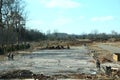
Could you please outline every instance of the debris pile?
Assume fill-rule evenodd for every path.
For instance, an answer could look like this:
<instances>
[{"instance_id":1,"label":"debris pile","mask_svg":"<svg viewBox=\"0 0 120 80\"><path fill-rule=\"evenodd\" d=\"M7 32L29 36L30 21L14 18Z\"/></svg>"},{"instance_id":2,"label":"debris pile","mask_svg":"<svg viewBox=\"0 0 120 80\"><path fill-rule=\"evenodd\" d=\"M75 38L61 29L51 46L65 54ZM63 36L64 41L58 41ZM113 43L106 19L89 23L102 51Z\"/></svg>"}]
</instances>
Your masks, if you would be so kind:
<instances>
[{"instance_id":1,"label":"debris pile","mask_svg":"<svg viewBox=\"0 0 120 80\"><path fill-rule=\"evenodd\" d=\"M29 70L16 70L12 71L8 71L0 74L0 79L33 79L46 80L54 80L52 77L43 75L44 74L35 74Z\"/></svg>"},{"instance_id":2,"label":"debris pile","mask_svg":"<svg viewBox=\"0 0 120 80\"><path fill-rule=\"evenodd\" d=\"M14 78L12 79L17 78L31 78L33 73L34 72L32 72L28 70L15 70L13 71L8 71L1 74L0 73L0 78L3 79L7 79Z\"/></svg>"},{"instance_id":3,"label":"debris pile","mask_svg":"<svg viewBox=\"0 0 120 80\"><path fill-rule=\"evenodd\" d=\"M113 61L105 57L99 57L100 62L102 63L111 62L109 63L113 62Z\"/></svg>"},{"instance_id":4,"label":"debris pile","mask_svg":"<svg viewBox=\"0 0 120 80\"><path fill-rule=\"evenodd\" d=\"M73 74L68 76L71 76L71 78L76 79L97 79L97 76L95 75L88 74L90 75L86 74Z\"/></svg>"}]
</instances>

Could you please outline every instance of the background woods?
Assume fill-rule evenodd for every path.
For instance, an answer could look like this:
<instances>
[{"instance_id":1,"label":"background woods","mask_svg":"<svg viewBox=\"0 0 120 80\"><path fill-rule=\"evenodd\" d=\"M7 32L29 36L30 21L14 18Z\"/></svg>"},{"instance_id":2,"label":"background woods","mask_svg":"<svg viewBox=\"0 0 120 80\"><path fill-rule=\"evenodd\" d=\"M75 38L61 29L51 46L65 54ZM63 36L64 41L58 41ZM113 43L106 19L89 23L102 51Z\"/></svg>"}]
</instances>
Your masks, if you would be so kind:
<instances>
[{"instance_id":1,"label":"background woods","mask_svg":"<svg viewBox=\"0 0 120 80\"><path fill-rule=\"evenodd\" d=\"M28 42L34 41L49 40L68 40L75 41L79 39L88 39L92 41L119 41L120 39L120 34L112 30L110 34L102 33L98 33L96 30L89 34L86 34L84 33L80 35L70 34L64 33L60 33L56 31L52 33L51 34L49 30L47 33L48 34L45 34L37 30L29 29L26 28L26 18L25 1L23 0L0 0L0 54L2 54L9 51L19 50L21 49L28 48L31 46L25 43Z\"/></svg>"},{"instance_id":2,"label":"background woods","mask_svg":"<svg viewBox=\"0 0 120 80\"><path fill-rule=\"evenodd\" d=\"M7 51L19 50L20 47L22 49L21 45L22 47L23 45L23 48L27 45L29 44L25 44L28 41L38 40L38 39L42 37L40 36L44 36L43 34L38 31L34 30L29 30L25 28L26 20L26 16L25 5L23 0L0 0L0 53L3 53ZM23 44L24 43L24 46Z\"/></svg>"}]
</instances>

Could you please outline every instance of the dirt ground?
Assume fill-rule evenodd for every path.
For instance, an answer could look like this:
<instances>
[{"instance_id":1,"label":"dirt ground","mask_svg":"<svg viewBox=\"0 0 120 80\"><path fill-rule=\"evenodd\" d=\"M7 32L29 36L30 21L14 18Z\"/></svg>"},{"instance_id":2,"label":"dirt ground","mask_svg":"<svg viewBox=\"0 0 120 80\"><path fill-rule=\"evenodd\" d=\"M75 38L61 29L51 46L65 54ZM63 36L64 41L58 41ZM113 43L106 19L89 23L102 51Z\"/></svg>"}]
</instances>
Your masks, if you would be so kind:
<instances>
[{"instance_id":1,"label":"dirt ground","mask_svg":"<svg viewBox=\"0 0 120 80\"><path fill-rule=\"evenodd\" d=\"M109 51L104 49L98 46L101 45L112 46L118 48L120 48L120 42L113 42L99 43L101 42L98 43L94 42L94 43L88 46L88 47L90 51L94 51L96 52L91 52L91 55L93 55L98 58L100 59L101 63L110 62L114 62L114 60L112 58L112 53L109 49Z\"/></svg>"},{"instance_id":2,"label":"dirt ground","mask_svg":"<svg viewBox=\"0 0 120 80\"><path fill-rule=\"evenodd\" d=\"M33 79L33 78L36 78L40 80L58 80L61 79L61 80L68 79L70 80L70 79L87 79L88 80L88 79L91 79L91 80L96 80L96 79L99 79L99 80L119 80L120 79L120 70L119 70L111 75L111 76L105 74L103 71L100 71L101 72L95 73L95 74L80 74L80 73L78 74L78 73L71 73L71 74L59 74L58 75L56 74L56 75L48 76L43 74L35 74L33 72L28 71L28 74L31 74L27 77L24 76L24 71L23 72L22 71L17 70L17 72L18 74L22 74L23 73L23 76L18 75L19 76L19 78L30 78ZM120 67L118 63L117 64L116 63L114 64L114 62L112 58L112 55L110 51L104 50L102 48L98 47L99 44L105 44L106 45L114 46L120 48L120 42L106 42L106 43L100 43L98 42L96 43L95 41L94 43L89 43L89 44L87 44L87 48L89 51L90 52L90 56L92 56L93 58L98 58L100 61L102 65L102 66L105 66L111 64L115 66L118 65L118 68L120 69ZM48 43L44 42L45 44L42 44L42 43L37 43L37 42L31 43L32 44L32 49L29 51L29 50L27 50L27 53L29 53L32 52L32 50L36 50L42 47L46 47L47 45L58 45L58 43L55 42L51 42L48 44ZM6 77L8 80L9 78L13 78L13 73L15 74L15 72L11 72L11 75L9 71L3 74L0 74L0 78L5 78ZM63 42L61 43L61 42L59 42L60 45L63 45L64 44L64 46L69 45L69 43L71 43L70 46L72 46L72 44L74 44L74 46L76 45L76 46L83 46L84 43L79 43L79 42L76 42L76 43L71 43L70 41L69 43ZM19 54L23 53L26 54L26 51L19 51ZM3 57L6 57L4 55L0 56L0 60L3 60ZM95 63L95 60L92 60L90 62L92 62ZM27 71L26 71L27 72ZM9 74L8 73L9 73ZM26 75L26 74L25 74ZM33 74L34 74L34 75ZM17 77L17 76L16 76ZM24 77L23 76L24 76ZM8 77L8 78L7 78ZM16 79L16 78L15 79Z\"/></svg>"}]
</instances>

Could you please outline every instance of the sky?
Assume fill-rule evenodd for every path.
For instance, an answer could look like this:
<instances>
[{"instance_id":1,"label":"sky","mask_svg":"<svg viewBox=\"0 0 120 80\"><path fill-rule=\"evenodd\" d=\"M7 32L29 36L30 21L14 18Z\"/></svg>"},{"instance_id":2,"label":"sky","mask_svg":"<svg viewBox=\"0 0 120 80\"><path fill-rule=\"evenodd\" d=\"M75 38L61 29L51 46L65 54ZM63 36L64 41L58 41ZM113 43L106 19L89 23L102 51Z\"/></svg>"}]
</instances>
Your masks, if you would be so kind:
<instances>
[{"instance_id":1,"label":"sky","mask_svg":"<svg viewBox=\"0 0 120 80\"><path fill-rule=\"evenodd\" d=\"M96 31L99 33L110 33L113 31L120 33L120 0L25 0L26 2L26 10L28 11L27 16L28 14L28 19L26 25L27 28L34 29L38 30L45 33L50 32L59 32L71 34L75 34L90 33Z\"/></svg>"}]
</instances>

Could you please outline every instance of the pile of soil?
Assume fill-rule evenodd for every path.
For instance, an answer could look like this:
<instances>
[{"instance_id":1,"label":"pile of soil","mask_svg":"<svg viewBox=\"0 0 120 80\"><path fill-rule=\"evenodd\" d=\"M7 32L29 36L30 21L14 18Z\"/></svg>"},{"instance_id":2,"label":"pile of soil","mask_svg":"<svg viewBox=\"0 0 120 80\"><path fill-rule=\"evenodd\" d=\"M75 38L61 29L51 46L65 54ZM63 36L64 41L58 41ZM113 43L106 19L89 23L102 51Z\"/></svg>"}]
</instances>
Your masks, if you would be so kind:
<instances>
[{"instance_id":1,"label":"pile of soil","mask_svg":"<svg viewBox=\"0 0 120 80\"><path fill-rule=\"evenodd\" d=\"M29 70L15 70L11 71L1 72L0 77L0 79L33 79L46 80L55 80L49 76L46 76L42 74L35 74Z\"/></svg>"},{"instance_id":2,"label":"pile of soil","mask_svg":"<svg viewBox=\"0 0 120 80\"><path fill-rule=\"evenodd\" d=\"M15 70L13 71L1 72L0 77L0 79L33 79L37 80L35 79L42 80L53 80L62 79L60 80L65 79L87 79L94 80L101 79L101 80L105 79L110 80L114 80L118 78L114 77L112 78L110 77L108 75L108 77L104 74L94 74L96 75L88 74L61 74L49 76L47 76L43 74L35 74L32 72L28 70ZM120 77L120 71L118 71L116 75L118 76L119 79Z\"/></svg>"},{"instance_id":3,"label":"pile of soil","mask_svg":"<svg viewBox=\"0 0 120 80\"><path fill-rule=\"evenodd\" d=\"M108 63L114 62L112 60L105 57L99 57L99 61L102 63L103 63L110 62Z\"/></svg>"},{"instance_id":4,"label":"pile of soil","mask_svg":"<svg viewBox=\"0 0 120 80\"><path fill-rule=\"evenodd\" d=\"M81 74L73 74L68 76L71 76L71 78L80 79L93 79L91 80L96 79L97 79L97 76L95 75Z\"/></svg>"},{"instance_id":5,"label":"pile of soil","mask_svg":"<svg viewBox=\"0 0 120 80\"><path fill-rule=\"evenodd\" d=\"M14 70L12 71L7 71L0 74L0 78L3 79L8 79L13 78L11 79L20 78L32 78L32 74L34 73L28 70Z\"/></svg>"}]
</instances>

